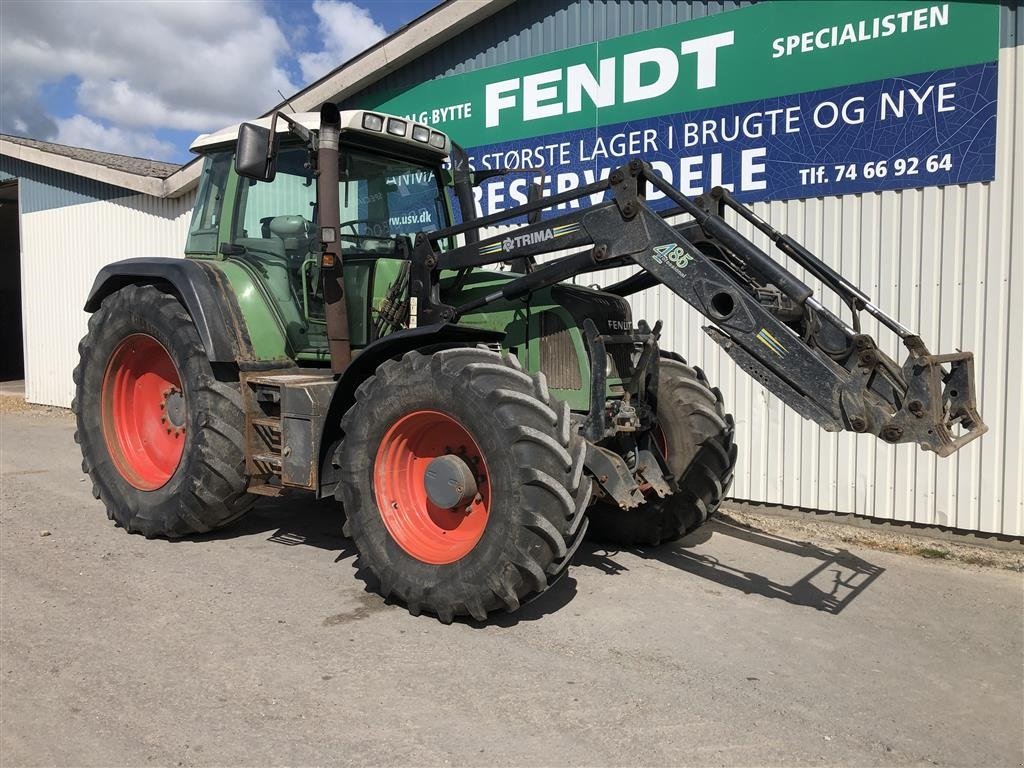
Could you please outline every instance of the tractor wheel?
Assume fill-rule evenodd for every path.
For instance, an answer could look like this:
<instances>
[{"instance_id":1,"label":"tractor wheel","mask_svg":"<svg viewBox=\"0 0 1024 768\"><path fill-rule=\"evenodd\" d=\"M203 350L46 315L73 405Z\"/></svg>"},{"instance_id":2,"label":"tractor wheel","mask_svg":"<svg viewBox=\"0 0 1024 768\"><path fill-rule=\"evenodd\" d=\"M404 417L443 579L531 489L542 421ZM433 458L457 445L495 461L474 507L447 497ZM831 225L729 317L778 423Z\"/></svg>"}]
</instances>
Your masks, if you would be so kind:
<instances>
[{"instance_id":1,"label":"tractor wheel","mask_svg":"<svg viewBox=\"0 0 1024 768\"><path fill-rule=\"evenodd\" d=\"M585 443L571 427L568 406L550 397L543 375L524 373L514 358L481 348L455 348L427 355L412 351L399 360L386 362L356 391L355 402L343 418L344 439L335 458L341 472L338 492L362 565L377 578L382 596L404 603L413 616L427 610L445 623L462 614L483 621L492 609L515 611L525 599L545 590L564 572L584 533L592 483L583 474Z\"/></svg>"},{"instance_id":2,"label":"tractor wheel","mask_svg":"<svg viewBox=\"0 0 1024 768\"><path fill-rule=\"evenodd\" d=\"M245 492L244 413L239 386L217 380L190 317L176 298L151 286L129 285L108 296L90 319L88 333L79 345L80 361L74 372L76 396L72 406L78 422L75 437L83 452L83 470L93 480L93 495L105 504L108 516L131 533L172 538L213 530L234 521L248 510L255 498Z\"/></svg>"},{"instance_id":3,"label":"tractor wheel","mask_svg":"<svg viewBox=\"0 0 1024 768\"><path fill-rule=\"evenodd\" d=\"M679 492L662 499L655 497L633 510L625 510L600 499L590 511L590 535L595 540L620 545L648 544L655 545L680 538L699 527L715 513L732 482L737 455L734 439L734 419L725 412L722 395L717 387L711 388L701 368L692 368L675 359L661 358L656 408L658 423L655 438L679 487Z\"/></svg>"}]
</instances>

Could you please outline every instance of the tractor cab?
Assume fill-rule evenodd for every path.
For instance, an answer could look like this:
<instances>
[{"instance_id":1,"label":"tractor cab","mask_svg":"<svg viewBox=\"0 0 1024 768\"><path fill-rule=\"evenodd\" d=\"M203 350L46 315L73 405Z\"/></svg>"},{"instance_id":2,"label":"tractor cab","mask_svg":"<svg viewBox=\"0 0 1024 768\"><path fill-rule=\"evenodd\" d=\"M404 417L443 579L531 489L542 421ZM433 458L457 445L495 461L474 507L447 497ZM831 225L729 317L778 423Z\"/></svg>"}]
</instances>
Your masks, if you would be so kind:
<instances>
[{"instance_id":1,"label":"tractor cab","mask_svg":"<svg viewBox=\"0 0 1024 768\"><path fill-rule=\"evenodd\" d=\"M318 195L320 113L302 113L263 119L197 137L190 148L205 159L186 252L189 257L232 261L279 317L287 336L287 356L310 363L328 361L324 285L321 275L324 231ZM446 135L419 123L366 111L340 111L337 162L339 223L328 227L327 237L335 240L342 256L352 346L357 348L371 341L371 310L384 299L379 293L396 279L416 232L442 229L451 225L451 213L441 165L452 146Z\"/></svg>"}]
</instances>

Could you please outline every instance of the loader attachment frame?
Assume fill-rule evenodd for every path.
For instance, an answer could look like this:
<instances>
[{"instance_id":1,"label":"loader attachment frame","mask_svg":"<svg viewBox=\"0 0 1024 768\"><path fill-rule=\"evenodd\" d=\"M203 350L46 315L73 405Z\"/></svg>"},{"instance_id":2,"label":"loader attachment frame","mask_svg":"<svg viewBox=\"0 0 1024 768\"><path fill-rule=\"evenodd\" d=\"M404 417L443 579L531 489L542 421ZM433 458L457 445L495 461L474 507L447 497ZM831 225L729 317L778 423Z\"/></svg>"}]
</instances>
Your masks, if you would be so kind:
<instances>
[{"instance_id":1,"label":"loader attachment frame","mask_svg":"<svg viewBox=\"0 0 1024 768\"><path fill-rule=\"evenodd\" d=\"M580 274L626 265L637 265L643 270L607 290L625 296L660 282L711 321L703 330L747 372L797 412L828 430L874 434L888 443L912 443L945 457L988 430L977 412L972 353L931 355L919 337L873 305L867 296L789 236L778 232L720 188L692 201L656 174L647 163L635 158L604 180L439 231L418 234L410 259L410 295L419 323L450 322L491 302L516 298ZM463 270L515 259L531 265L525 273L488 295L457 307L440 302L440 270ZM725 221L724 208L733 208L846 303L853 315L852 327L823 306L808 286ZM866 311L899 336L909 352L902 367L882 351L871 336L861 332L859 312ZM526 216L527 225L492 238L467 238L466 245L442 253L436 245L440 240ZM539 221L536 212L572 204L609 192L610 200ZM656 213L646 202L647 187L654 187L679 207ZM537 266L534 257L559 250L571 253ZM673 225L667 220L677 214L690 216L683 224Z\"/></svg>"}]
</instances>

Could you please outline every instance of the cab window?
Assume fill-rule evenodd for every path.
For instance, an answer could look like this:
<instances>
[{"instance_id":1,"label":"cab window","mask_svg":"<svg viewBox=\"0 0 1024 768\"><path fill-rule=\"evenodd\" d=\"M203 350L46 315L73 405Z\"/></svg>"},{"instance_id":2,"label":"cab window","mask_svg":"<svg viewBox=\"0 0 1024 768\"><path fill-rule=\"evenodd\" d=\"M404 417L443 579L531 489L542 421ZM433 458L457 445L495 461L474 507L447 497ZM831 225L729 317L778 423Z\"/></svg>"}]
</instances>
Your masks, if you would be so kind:
<instances>
[{"instance_id":1,"label":"cab window","mask_svg":"<svg viewBox=\"0 0 1024 768\"><path fill-rule=\"evenodd\" d=\"M305 148L284 146L277 156L277 175L271 183L240 180L239 200L236 209L232 242L243 247L255 257L282 261L296 267L310 256L314 230L316 191L316 181L310 169L306 167L308 154Z\"/></svg>"},{"instance_id":2,"label":"cab window","mask_svg":"<svg viewBox=\"0 0 1024 768\"><path fill-rule=\"evenodd\" d=\"M216 254L219 245L218 238L225 189L233 157L231 150L210 153L204 158L198 196L193 211L193 215L186 246L186 252L201 254Z\"/></svg>"},{"instance_id":3,"label":"cab window","mask_svg":"<svg viewBox=\"0 0 1024 768\"><path fill-rule=\"evenodd\" d=\"M449 224L447 201L436 169L409 161L391 158L356 149L344 149L340 158L339 176L341 187L339 191L341 214L340 240L343 251L383 255L394 253L396 237L407 236L412 240L417 232L446 228Z\"/></svg>"}]
</instances>

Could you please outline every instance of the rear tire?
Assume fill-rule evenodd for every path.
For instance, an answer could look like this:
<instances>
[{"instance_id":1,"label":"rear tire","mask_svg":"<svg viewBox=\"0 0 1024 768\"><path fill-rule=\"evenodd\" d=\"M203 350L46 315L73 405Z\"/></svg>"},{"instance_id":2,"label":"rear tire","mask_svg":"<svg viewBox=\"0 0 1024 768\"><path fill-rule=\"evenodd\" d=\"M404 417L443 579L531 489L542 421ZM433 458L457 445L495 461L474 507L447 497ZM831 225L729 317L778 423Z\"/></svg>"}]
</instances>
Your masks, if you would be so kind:
<instances>
[{"instance_id":1,"label":"rear tire","mask_svg":"<svg viewBox=\"0 0 1024 768\"><path fill-rule=\"evenodd\" d=\"M725 410L722 394L717 387L711 387L701 368L690 368L681 360L662 358L659 362L658 400L655 406L666 450L666 460L680 490L676 493L663 499L655 497L634 510L625 510L600 499L590 511L590 537L597 541L626 546L639 544L656 545L677 539L697 529L715 513L732 483L738 451L734 443L734 419Z\"/></svg>"},{"instance_id":2,"label":"rear tire","mask_svg":"<svg viewBox=\"0 0 1024 768\"><path fill-rule=\"evenodd\" d=\"M585 443L571 427L568 406L550 397L542 374L524 374L515 358L478 348L455 348L426 355L416 351L384 364L356 391L356 401L341 421L345 437L335 459L341 473L338 491L362 565L377 578L382 596L404 603L414 616L426 610L446 623L463 614L482 621L494 609L516 610L523 601L547 589L564 571L584 533L592 483L583 474ZM422 496L424 461L449 452L475 459L480 501L443 510Z\"/></svg>"},{"instance_id":3,"label":"rear tire","mask_svg":"<svg viewBox=\"0 0 1024 768\"><path fill-rule=\"evenodd\" d=\"M191 318L176 298L151 286L129 285L108 296L89 320L89 332L79 345L80 361L73 374L77 393L72 405L77 421L75 439L82 447L84 472L91 478L93 495L105 504L108 516L131 533L174 538L220 528L244 515L256 498L245 492L244 413L239 386L216 380Z\"/></svg>"}]
</instances>

